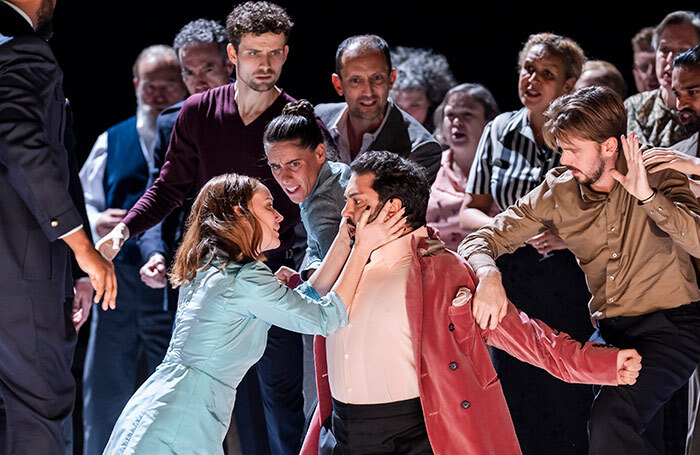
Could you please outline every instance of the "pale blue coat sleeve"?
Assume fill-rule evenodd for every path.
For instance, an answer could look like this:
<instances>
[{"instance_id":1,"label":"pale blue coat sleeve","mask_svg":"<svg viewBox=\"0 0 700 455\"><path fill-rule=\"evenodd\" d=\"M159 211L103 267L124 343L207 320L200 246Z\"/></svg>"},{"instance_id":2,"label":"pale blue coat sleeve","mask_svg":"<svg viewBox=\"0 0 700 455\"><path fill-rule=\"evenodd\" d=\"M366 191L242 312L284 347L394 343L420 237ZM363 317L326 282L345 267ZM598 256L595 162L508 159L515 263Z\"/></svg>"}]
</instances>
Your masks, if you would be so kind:
<instances>
[{"instance_id":1,"label":"pale blue coat sleeve","mask_svg":"<svg viewBox=\"0 0 700 455\"><path fill-rule=\"evenodd\" d=\"M348 323L348 317L344 302L335 292L331 291L327 296L320 298L309 282L302 284L297 290L293 290L281 284L267 266L257 261L244 265L235 278L233 291L236 296L246 299L249 315L276 326L300 333L315 334L326 336Z\"/></svg>"}]
</instances>

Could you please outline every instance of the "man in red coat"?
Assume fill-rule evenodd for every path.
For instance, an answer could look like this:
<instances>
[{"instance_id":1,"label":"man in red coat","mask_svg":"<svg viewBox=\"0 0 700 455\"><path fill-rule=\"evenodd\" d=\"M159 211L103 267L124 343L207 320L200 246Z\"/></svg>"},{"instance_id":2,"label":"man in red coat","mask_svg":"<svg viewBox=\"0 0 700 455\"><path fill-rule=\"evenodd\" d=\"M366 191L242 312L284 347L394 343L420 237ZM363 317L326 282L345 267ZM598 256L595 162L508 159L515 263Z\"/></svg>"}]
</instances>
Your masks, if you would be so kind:
<instances>
[{"instance_id":1,"label":"man in red coat","mask_svg":"<svg viewBox=\"0 0 700 455\"><path fill-rule=\"evenodd\" d=\"M358 285L356 297L349 311L349 324L327 338L317 337L315 347L319 403L302 449L302 455L317 454L320 434L324 441L332 440L334 454L358 453L377 454L521 454L520 449L498 378L492 366L486 344L503 349L520 359L545 369L558 378L570 382L612 385L634 383L641 365L641 358L635 350L621 350L591 343L582 344L519 311L510 303L505 319L495 330L481 330L471 314L471 296L476 287L475 274L463 259L445 248L433 231L424 224L429 191L424 174L415 164L388 152L367 152L355 160L346 192L347 202L343 212L352 233L355 219L365 210L373 210L373 216L390 199L393 211L405 206L408 228L404 236L374 251Z\"/></svg>"}]
</instances>

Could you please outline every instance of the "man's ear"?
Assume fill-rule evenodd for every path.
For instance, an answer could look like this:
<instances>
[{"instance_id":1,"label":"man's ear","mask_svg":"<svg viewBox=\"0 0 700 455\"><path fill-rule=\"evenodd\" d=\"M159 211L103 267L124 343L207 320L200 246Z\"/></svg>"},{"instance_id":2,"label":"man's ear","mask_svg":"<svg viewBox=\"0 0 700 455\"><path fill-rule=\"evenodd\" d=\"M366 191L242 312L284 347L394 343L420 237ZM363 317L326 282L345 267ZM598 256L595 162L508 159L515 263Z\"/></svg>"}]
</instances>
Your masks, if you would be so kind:
<instances>
[{"instance_id":1,"label":"man's ear","mask_svg":"<svg viewBox=\"0 0 700 455\"><path fill-rule=\"evenodd\" d=\"M135 93L136 93L138 89L138 85L139 79L136 77L134 77L132 82L133 82L134 89Z\"/></svg>"},{"instance_id":2,"label":"man's ear","mask_svg":"<svg viewBox=\"0 0 700 455\"><path fill-rule=\"evenodd\" d=\"M234 66L237 64L237 53L234 47L231 43L229 43L226 48L229 60Z\"/></svg>"},{"instance_id":3,"label":"man's ear","mask_svg":"<svg viewBox=\"0 0 700 455\"><path fill-rule=\"evenodd\" d=\"M396 74L396 69L392 69L389 74L389 88L390 90L393 86L394 82L395 82L397 73Z\"/></svg>"},{"instance_id":4,"label":"man's ear","mask_svg":"<svg viewBox=\"0 0 700 455\"><path fill-rule=\"evenodd\" d=\"M332 84L339 96L343 96L343 90L342 88L341 79L339 75L333 72L332 77Z\"/></svg>"},{"instance_id":5,"label":"man's ear","mask_svg":"<svg viewBox=\"0 0 700 455\"><path fill-rule=\"evenodd\" d=\"M602 153L607 157L609 157L616 153L618 150L619 139L615 137L610 137L602 143Z\"/></svg>"},{"instance_id":6,"label":"man's ear","mask_svg":"<svg viewBox=\"0 0 700 455\"><path fill-rule=\"evenodd\" d=\"M392 198L389 202L389 209L387 214L387 218L391 217L392 216L403 207L403 205L402 201L398 198Z\"/></svg>"}]
</instances>

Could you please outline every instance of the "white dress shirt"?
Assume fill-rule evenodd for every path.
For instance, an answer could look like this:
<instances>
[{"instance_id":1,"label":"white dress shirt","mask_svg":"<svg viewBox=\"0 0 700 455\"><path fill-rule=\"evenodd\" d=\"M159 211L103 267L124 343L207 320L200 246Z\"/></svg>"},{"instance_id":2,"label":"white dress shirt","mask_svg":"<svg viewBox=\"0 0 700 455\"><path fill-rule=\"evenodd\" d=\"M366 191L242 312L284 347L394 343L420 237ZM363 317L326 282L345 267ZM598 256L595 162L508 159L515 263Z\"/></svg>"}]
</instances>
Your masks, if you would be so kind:
<instances>
[{"instance_id":1,"label":"white dress shirt","mask_svg":"<svg viewBox=\"0 0 700 455\"><path fill-rule=\"evenodd\" d=\"M364 268L351 306L348 311L349 324L327 336L327 364L332 398L347 404L375 404L395 402L419 397L419 388L409 321L406 305L406 290L413 257L412 239L426 238L428 234L424 226L373 251L369 262Z\"/></svg>"},{"instance_id":2,"label":"white dress shirt","mask_svg":"<svg viewBox=\"0 0 700 455\"><path fill-rule=\"evenodd\" d=\"M100 238L96 231L96 222L105 210L106 200L103 181L107 158L108 132L104 131L97 139L90 153L79 174L84 194L87 215L92 229L93 240L97 242ZM146 114L139 111L137 115L137 130L142 151L150 169L154 166L154 146L157 133L156 125L149 122Z\"/></svg>"}]
</instances>

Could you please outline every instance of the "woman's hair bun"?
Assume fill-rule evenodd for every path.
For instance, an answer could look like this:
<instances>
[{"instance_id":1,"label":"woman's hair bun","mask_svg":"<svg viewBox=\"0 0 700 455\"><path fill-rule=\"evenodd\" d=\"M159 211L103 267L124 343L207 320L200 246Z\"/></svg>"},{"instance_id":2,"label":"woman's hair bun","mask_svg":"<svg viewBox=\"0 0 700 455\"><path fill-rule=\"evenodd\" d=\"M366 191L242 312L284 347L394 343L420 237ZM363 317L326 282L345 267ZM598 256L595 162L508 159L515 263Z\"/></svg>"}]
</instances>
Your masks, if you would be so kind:
<instances>
[{"instance_id":1,"label":"woman's hair bun","mask_svg":"<svg viewBox=\"0 0 700 455\"><path fill-rule=\"evenodd\" d=\"M282 115L288 115L301 116L309 118L315 118L314 107L308 100L302 99L297 101L286 104L282 111Z\"/></svg>"}]
</instances>

